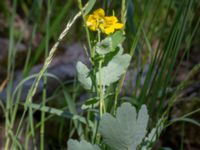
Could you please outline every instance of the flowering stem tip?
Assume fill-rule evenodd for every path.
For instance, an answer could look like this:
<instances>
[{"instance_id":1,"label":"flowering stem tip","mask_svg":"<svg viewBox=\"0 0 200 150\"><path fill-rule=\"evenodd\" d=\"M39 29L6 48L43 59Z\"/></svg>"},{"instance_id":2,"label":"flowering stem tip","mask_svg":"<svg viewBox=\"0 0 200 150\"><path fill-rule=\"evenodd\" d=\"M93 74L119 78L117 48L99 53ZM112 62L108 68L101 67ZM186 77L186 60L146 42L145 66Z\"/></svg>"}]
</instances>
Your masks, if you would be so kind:
<instances>
[{"instance_id":1,"label":"flowering stem tip","mask_svg":"<svg viewBox=\"0 0 200 150\"><path fill-rule=\"evenodd\" d=\"M124 24L120 23L117 17L113 16L106 16L104 10L100 8L96 10L91 14L87 17L87 21L86 24L89 28L89 29L93 31L97 31L99 30L104 33L108 35L114 32L116 31L114 30L118 30L123 28Z\"/></svg>"}]
</instances>

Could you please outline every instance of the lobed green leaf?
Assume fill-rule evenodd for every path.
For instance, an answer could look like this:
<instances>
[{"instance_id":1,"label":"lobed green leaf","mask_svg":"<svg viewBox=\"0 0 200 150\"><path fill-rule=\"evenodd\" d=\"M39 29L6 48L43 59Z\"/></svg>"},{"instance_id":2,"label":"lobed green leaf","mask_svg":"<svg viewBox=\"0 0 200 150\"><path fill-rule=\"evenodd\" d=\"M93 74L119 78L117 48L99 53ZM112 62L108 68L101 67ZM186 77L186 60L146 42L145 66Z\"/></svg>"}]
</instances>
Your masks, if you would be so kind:
<instances>
[{"instance_id":1,"label":"lobed green leaf","mask_svg":"<svg viewBox=\"0 0 200 150\"><path fill-rule=\"evenodd\" d=\"M143 105L137 115L135 108L129 103L124 103L117 109L116 118L107 113L103 115L101 121L100 120L99 132L102 134L104 142L112 148L116 150L126 150L130 149L132 150L136 150L137 147L142 141L145 136L146 132L146 128L148 123L148 120L149 116L148 115L146 106Z\"/></svg>"}]
</instances>

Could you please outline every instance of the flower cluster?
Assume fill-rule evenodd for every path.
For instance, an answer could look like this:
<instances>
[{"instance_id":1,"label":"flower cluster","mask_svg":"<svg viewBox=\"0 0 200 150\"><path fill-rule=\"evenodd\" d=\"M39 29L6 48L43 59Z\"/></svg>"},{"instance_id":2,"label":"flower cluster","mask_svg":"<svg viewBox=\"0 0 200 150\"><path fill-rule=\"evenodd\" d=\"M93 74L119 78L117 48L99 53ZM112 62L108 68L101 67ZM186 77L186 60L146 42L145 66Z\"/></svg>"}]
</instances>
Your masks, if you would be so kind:
<instances>
[{"instance_id":1,"label":"flower cluster","mask_svg":"<svg viewBox=\"0 0 200 150\"><path fill-rule=\"evenodd\" d=\"M116 30L123 28L124 25L118 21L117 17L113 16L105 16L105 14L104 10L100 8L100 9L95 10L93 13L88 16L87 21L86 23L90 30L95 31L99 30L104 33L108 35L112 33Z\"/></svg>"}]
</instances>

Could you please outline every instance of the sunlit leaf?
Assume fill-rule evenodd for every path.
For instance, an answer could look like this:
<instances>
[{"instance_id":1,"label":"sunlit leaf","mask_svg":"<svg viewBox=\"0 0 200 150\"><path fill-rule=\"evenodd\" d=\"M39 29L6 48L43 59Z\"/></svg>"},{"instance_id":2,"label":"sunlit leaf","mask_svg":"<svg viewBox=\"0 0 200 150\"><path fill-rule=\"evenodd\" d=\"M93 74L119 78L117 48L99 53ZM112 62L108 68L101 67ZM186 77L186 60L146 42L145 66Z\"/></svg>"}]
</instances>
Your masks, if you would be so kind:
<instances>
[{"instance_id":1,"label":"sunlit leaf","mask_svg":"<svg viewBox=\"0 0 200 150\"><path fill-rule=\"evenodd\" d=\"M90 77L89 76L89 71L90 71L87 67L86 65L79 61L76 66L76 67L78 74L78 78L79 82L83 85L84 88L89 90L90 88L91 90L92 82L92 81Z\"/></svg>"},{"instance_id":2,"label":"sunlit leaf","mask_svg":"<svg viewBox=\"0 0 200 150\"><path fill-rule=\"evenodd\" d=\"M108 86L113 83L119 80L122 74L124 74L129 65L131 58L131 56L127 54L122 54L121 50L117 55L113 57L111 61L107 64L107 66L101 68L101 69L96 75L97 83L99 84L101 78L101 85L106 86Z\"/></svg>"},{"instance_id":3,"label":"sunlit leaf","mask_svg":"<svg viewBox=\"0 0 200 150\"><path fill-rule=\"evenodd\" d=\"M137 115L135 108L129 103L124 103L117 109L116 118L107 113L103 115L100 124L99 130L103 137L104 142L108 145L114 149L119 150L126 150L130 149L132 150L136 150L137 147L142 141L145 136L149 116L148 115L146 106L143 105Z\"/></svg>"}]
</instances>

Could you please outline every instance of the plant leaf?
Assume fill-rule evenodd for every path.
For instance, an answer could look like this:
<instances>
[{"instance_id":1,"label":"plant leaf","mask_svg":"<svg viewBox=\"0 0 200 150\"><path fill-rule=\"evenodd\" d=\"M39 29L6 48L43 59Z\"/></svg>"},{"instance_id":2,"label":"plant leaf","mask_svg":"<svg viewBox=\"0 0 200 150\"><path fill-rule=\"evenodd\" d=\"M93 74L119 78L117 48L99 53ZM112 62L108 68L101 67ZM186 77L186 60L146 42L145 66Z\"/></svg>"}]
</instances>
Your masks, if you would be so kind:
<instances>
[{"instance_id":1,"label":"plant leaf","mask_svg":"<svg viewBox=\"0 0 200 150\"><path fill-rule=\"evenodd\" d=\"M149 118L147 111L146 106L143 105L140 110L138 114L138 117L135 108L129 103L124 103L117 109L116 118L107 113L103 115L101 120L100 123L99 130L103 137L104 142L111 147L116 150L126 150L130 149L132 150L136 150L137 146L141 143L143 138L145 137L147 124L148 122L148 116Z\"/></svg>"},{"instance_id":2,"label":"plant leaf","mask_svg":"<svg viewBox=\"0 0 200 150\"><path fill-rule=\"evenodd\" d=\"M96 2L96 0L89 0L89 2L88 2L86 7L84 11L84 15L87 15L93 7Z\"/></svg>"},{"instance_id":3,"label":"plant leaf","mask_svg":"<svg viewBox=\"0 0 200 150\"><path fill-rule=\"evenodd\" d=\"M142 105L142 106L138 113L137 122L137 126L136 135L137 137L135 141L134 141L137 145L137 143L141 143L143 138L144 138L145 134L146 134L146 130L148 122L148 118L149 118L146 106L144 105Z\"/></svg>"},{"instance_id":4,"label":"plant leaf","mask_svg":"<svg viewBox=\"0 0 200 150\"><path fill-rule=\"evenodd\" d=\"M193 119L189 118L178 118L171 121L171 123L173 123L181 121L191 123L198 126L199 127L200 127L200 123L197 121Z\"/></svg>"},{"instance_id":5,"label":"plant leaf","mask_svg":"<svg viewBox=\"0 0 200 150\"><path fill-rule=\"evenodd\" d=\"M119 80L120 76L125 73L126 69L127 69L131 59L131 56L127 54L124 54L124 56L120 50L119 53L115 56L112 59L107 65L107 66L101 68L101 70L97 72L96 76L97 82L97 84L100 84L100 78L101 80L101 85L104 86L108 86L113 83Z\"/></svg>"},{"instance_id":6,"label":"plant leaf","mask_svg":"<svg viewBox=\"0 0 200 150\"><path fill-rule=\"evenodd\" d=\"M112 48L114 49L125 40L125 36L124 38L123 33L122 31L118 31L116 32L111 36L112 40Z\"/></svg>"},{"instance_id":7,"label":"plant leaf","mask_svg":"<svg viewBox=\"0 0 200 150\"><path fill-rule=\"evenodd\" d=\"M104 55L112 51L112 41L111 37L108 37L102 40L103 41L98 42L96 46L96 50L98 54Z\"/></svg>"},{"instance_id":8,"label":"plant leaf","mask_svg":"<svg viewBox=\"0 0 200 150\"><path fill-rule=\"evenodd\" d=\"M142 146L141 150L151 150L152 148L153 143L155 143L155 142L160 135L164 127L164 118L160 118L156 124L156 126L152 129L151 129L150 133L147 133L149 134L145 137L144 142L146 144L142 145Z\"/></svg>"},{"instance_id":9,"label":"plant leaf","mask_svg":"<svg viewBox=\"0 0 200 150\"><path fill-rule=\"evenodd\" d=\"M82 140L79 142L80 141L70 139L68 142L68 150L101 150L97 145L93 145L88 142L84 140Z\"/></svg>"},{"instance_id":10,"label":"plant leaf","mask_svg":"<svg viewBox=\"0 0 200 150\"><path fill-rule=\"evenodd\" d=\"M90 71L87 67L86 65L79 61L76 66L76 67L78 74L78 79L81 84L82 84L85 89L90 90L92 85L92 81L90 77L89 78L89 73Z\"/></svg>"},{"instance_id":11,"label":"plant leaf","mask_svg":"<svg viewBox=\"0 0 200 150\"><path fill-rule=\"evenodd\" d=\"M111 36L106 38L100 42L97 43L96 50L98 54L102 54L104 55L116 49L125 39L125 37L123 35L122 31L118 31L116 32L112 35Z\"/></svg>"}]
</instances>

